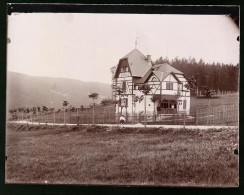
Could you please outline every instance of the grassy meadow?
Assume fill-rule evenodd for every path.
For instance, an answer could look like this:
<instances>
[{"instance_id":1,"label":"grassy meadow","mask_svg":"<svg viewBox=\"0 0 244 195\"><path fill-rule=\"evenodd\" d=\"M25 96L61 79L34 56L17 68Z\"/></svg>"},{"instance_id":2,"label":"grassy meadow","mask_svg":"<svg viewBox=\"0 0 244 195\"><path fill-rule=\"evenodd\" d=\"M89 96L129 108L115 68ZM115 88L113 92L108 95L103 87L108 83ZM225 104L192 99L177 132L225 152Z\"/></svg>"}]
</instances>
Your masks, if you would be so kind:
<instances>
[{"instance_id":1,"label":"grassy meadow","mask_svg":"<svg viewBox=\"0 0 244 195\"><path fill-rule=\"evenodd\" d=\"M239 104L239 94L225 94L227 95L223 95L218 98L210 98L210 106L222 105L235 104ZM191 108L194 112L196 107L201 107L208 106L209 100L208 98L203 98L191 97L190 104L191 102Z\"/></svg>"},{"instance_id":2,"label":"grassy meadow","mask_svg":"<svg viewBox=\"0 0 244 195\"><path fill-rule=\"evenodd\" d=\"M38 126L9 124L6 131L6 183L29 183L52 184L93 184L116 185L151 185L174 186L238 186L238 155L234 155L234 149L238 148L238 128L199 130L181 130L157 128L144 129L140 128L112 127L92 126L54 127L42 125Z\"/></svg>"}]
</instances>

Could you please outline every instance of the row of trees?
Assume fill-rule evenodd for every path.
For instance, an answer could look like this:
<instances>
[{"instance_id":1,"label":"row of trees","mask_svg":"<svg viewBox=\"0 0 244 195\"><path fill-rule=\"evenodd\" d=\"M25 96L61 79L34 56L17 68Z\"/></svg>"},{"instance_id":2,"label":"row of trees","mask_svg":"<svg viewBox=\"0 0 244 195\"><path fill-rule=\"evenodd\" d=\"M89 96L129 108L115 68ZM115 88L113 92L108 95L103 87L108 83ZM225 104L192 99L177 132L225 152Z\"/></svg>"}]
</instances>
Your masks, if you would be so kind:
<instances>
[{"instance_id":1,"label":"row of trees","mask_svg":"<svg viewBox=\"0 0 244 195\"><path fill-rule=\"evenodd\" d=\"M201 59L197 62L194 58L184 59L186 58L181 59L177 58L170 60L168 58L164 58L160 57L160 58L156 60L153 64L157 64L166 63L170 64L177 69L184 73L188 81L193 81L191 85L195 86L193 91L192 89L193 95L197 95L201 94L205 95L210 93L211 91L220 92L225 92L229 91L234 92L238 91L239 73L239 64L233 65L234 64L212 63L206 63Z\"/></svg>"},{"instance_id":2,"label":"row of trees","mask_svg":"<svg viewBox=\"0 0 244 195\"><path fill-rule=\"evenodd\" d=\"M26 107L22 107L14 109L10 109L9 112L12 115L13 114L17 116L17 113L21 114L25 115L23 114L28 114L35 115L39 113L53 113L53 112L57 113L61 112L61 109L49 108L45 106L41 106L43 107L31 107L33 108ZM76 108L71 106L69 108L65 108L65 112L72 111L70 112L75 112L78 109ZM78 108L80 110L84 110L83 104L80 108Z\"/></svg>"},{"instance_id":3,"label":"row of trees","mask_svg":"<svg viewBox=\"0 0 244 195\"><path fill-rule=\"evenodd\" d=\"M55 114L59 113L63 110L67 113L68 112L73 112L77 111L77 108L71 106L68 108L63 107L63 109L62 109L49 108L45 106L39 107L40 106L36 107L31 107L33 108L26 107L22 107L15 109L10 109L9 112L13 120L14 119L21 119L28 118L32 121L33 118L39 116L43 117L43 118L47 115L51 114L51 113ZM78 109L82 110L83 106L80 108Z\"/></svg>"}]
</instances>

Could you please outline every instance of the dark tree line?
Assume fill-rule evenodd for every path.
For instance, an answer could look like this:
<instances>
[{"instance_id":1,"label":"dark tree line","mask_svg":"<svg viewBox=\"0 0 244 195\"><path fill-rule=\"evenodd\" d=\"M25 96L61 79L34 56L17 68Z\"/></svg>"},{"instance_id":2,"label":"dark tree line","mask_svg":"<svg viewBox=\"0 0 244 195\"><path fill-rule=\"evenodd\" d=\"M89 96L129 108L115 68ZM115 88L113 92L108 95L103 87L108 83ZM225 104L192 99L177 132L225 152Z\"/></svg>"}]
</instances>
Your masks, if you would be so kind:
<instances>
[{"instance_id":1,"label":"dark tree line","mask_svg":"<svg viewBox=\"0 0 244 195\"><path fill-rule=\"evenodd\" d=\"M186 58L181 59L177 58L170 60L168 58L164 58L160 57L159 59L154 62L154 64L156 64L167 63L171 65L175 68L183 72L185 75L187 79L195 79L199 90L206 88L213 90L217 92L219 91L222 92L234 92L238 91L239 69L239 63L236 65L231 64L215 63L205 63L202 59L197 62L194 58L184 59Z\"/></svg>"}]
</instances>

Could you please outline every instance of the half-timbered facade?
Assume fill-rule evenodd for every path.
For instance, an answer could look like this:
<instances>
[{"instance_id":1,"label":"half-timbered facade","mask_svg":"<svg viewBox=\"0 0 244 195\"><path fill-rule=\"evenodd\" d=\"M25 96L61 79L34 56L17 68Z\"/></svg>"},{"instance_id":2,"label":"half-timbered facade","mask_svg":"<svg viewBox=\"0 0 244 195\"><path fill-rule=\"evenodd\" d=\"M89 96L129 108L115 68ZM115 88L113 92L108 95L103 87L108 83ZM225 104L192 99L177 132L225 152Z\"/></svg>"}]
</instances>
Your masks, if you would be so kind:
<instances>
[{"instance_id":1,"label":"half-timbered facade","mask_svg":"<svg viewBox=\"0 0 244 195\"><path fill-rule=\"evenodd\" d=\"M137 115L144 113L144 102L146 97L147 114L149 115L153 114L156 109L156 115L165 114L170 114L184 112L189 113L190 109L190 92L185 86L187 81L183 73L175 68L168 64L162 64L152 65L151 59L150 55L144 56L138 49L134 49L124 57L120 59L114 74L113 83L113 98L117 101L116 108L116 112L118 116L122 114L126 116ZM150 87L150 92L145 96L139 89L139 87L144 84L148 84ZM150 101L152 96L155 96L156 100L155 102Z\"/></svg>"}]
</instances>

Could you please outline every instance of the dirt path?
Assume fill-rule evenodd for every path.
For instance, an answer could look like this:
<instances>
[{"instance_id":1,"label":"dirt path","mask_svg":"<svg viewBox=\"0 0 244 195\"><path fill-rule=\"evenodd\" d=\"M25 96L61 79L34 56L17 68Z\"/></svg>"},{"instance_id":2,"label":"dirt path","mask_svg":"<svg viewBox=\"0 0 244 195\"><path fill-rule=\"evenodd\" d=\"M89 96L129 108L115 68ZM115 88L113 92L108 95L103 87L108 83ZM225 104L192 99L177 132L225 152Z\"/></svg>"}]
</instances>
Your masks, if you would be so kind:
<instances>
[{"instance_id":1,"label":"dirt path","mask_svg":"<svg viewBox=\"0 0 244 195\"><path fill-rule=\"evenodd\" d=\"M235 128L238 126L224 126L220 125L216 126L208 125L210 126L196 125L185 125L186 129L210 129L215 128L213 129L230 128ZM37 122L23 121L11 121L7 123L11 123L20 124L39 125L49 125L62 126L65 124L49 123L41 123ZM162 127L160 128L171 129L171 128L178 129L182 129L183 127L183 125L148 125L145 127L149 128ZM126 124L122 125L114 124L97 124L95 125L104 126L112 126L129 127L144 127L144 124L139 123L137 124ZM75 126L78 124L72 124L66 123L67 126ZM91 125L89 124L80 124L83 125Z\"/></svg>"}]
</instances>

